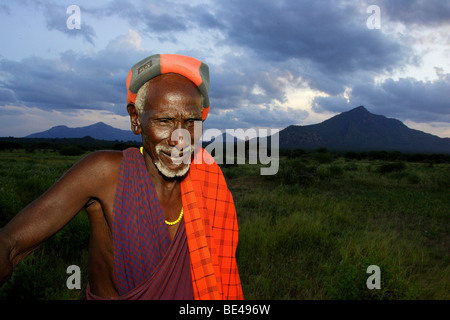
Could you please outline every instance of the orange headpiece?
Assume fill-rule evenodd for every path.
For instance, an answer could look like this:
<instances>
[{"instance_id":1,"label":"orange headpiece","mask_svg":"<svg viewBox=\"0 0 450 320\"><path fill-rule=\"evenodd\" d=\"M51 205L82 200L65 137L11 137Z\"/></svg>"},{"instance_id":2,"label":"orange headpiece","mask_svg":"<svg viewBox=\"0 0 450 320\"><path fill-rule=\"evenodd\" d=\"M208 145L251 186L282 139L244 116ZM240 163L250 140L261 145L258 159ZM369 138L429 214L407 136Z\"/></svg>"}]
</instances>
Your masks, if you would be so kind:
<instances>
[{"instance_id":1,"label":"orange headpiece","mask_svg":"<svg viewBox=\"0 0 450 320\"><path fill-rule=\"evenodd\" d=\"M130 70L126 81L127 91L127 103L134 102L139 88L151 79L162 74L171 73L177 73L191 80L199 89L203 97L203 104L202 119L205 120L208 114L210 105L209 98L209 66L194 58L186 56L173 54L157 54L148 57L135 64Z\"/></svg>"}]
</instances>

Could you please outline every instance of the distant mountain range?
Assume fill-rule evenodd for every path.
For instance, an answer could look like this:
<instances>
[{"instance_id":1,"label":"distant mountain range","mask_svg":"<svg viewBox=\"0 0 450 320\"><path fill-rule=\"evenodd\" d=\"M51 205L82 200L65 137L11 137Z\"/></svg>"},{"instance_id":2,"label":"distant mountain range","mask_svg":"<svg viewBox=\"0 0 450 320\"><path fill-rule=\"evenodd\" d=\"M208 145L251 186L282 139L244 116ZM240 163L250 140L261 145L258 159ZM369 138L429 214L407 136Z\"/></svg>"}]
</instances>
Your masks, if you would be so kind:
<instances>
[{"instance_id":1,"label":"distant mountain range","mask_svg":"<svg viewBox=\"0 0 450 320\"><path fill-rule=\"evenodd\" d=\"M279 132L280 149L302 149L309 150L324 147L333 151L368 151L375 150L430 153L441 153L450 154L450 138L441 138L418 130L410 129L400 121L371 113L365 107L361 106L342 113L320 123L311 125L302 126L292 125ZM76 128L70 128L66 126L58 126L42 132L31 134L25 138L80 138L88 136L98 140L121 141L141 141L141 137L133 134L130 130L120 130L100 122L89 126Z\"/></svg>"},{"instance_id":2,"label":"distant mountain range","mask_svg":"<svg viewBox=\"0 0 450 320\"><path fill-rule=\"evenodd\" d=\"M70 128L66 126L55 126L48 130L42 132L31 134L25 138L82 138L88 136L98 140L119 141L141 141L141 137L135 134L130 130L123 130L115 128L106 124L102 122L99 122L92 125L86 126L84 127Z\"/></svg>"}]
</instances>

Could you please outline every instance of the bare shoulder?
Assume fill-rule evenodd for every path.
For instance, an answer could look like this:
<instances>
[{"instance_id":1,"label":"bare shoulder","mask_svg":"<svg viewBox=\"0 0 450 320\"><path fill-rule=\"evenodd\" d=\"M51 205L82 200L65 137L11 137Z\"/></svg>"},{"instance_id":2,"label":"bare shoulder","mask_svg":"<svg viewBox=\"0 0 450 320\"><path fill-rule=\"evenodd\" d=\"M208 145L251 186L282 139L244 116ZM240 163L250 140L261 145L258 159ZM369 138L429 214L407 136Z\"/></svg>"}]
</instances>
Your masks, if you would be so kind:
<instances>
[{"instance_id":1,"label":"bare shoulder","mask_svg":"<svg viewBox=\"0 0 450 320\"><path fill-rule=\"evenodd\" d=\"M95 151L87 155L76 163L74 166L78 166L95 169L99 170L104 169L111 169L120 166L122 160L123 152L121 151L105 150L100 151Z\"/></svg>"},{"instance_id":2,"label":"bare shoulder","mask_svg":"<svg viewBox=\"0 0 450 320\"><path fill-rule=\"evenodd\" d=\"M103 150L101 151L96 151L89 154L79 161L84 163L83 164L98 167L96 168L103 166L108 168L120 166L122 159L123 155L123 151L107 150Z\"/></svg>"},{"instance_id":3,"label":"bare shoulder","mask_svg":"<svg viewBox=\"0 0 450 320\"><path fill-rule=\"evenodd\" d=\"M56 184L55 187L62 187L69 191L68 186L75 188L77 188L77 192L91 192L97 193L98 190L116 181L118 176L122 159L122 151L96 151L87 155L72 166Z\"/></svg>"}]
</instances>

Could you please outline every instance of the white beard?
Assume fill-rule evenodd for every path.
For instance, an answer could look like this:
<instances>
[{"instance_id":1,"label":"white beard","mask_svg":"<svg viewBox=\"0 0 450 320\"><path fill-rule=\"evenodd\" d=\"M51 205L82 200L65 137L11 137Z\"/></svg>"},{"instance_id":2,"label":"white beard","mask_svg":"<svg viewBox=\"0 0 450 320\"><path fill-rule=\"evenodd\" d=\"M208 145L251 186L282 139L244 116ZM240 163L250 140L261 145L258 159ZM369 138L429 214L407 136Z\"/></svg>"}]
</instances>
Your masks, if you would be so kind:
<instances>
[{"instance_id":1,"label":"white beard","mask_svg":"<svg viewBox=\"0 0 450 320\"><path fill-rule=\"evenodd\" d=\"M160 173L167 178L183 177L189 171L190 165L188 164L184 164L182 168L176 171L171 170L161 164L162 163L158 160L159 161L155 161L154 164Z\"/></svg>"},{"instance_id":2,"label":"white beard","mask_svg":"<svg viewBox=\"0 0 450 320\"><path fill-rule=\"evenodd\" d=\"M182 164L182 167L176 171L170 169L163 165L160 160L154 161L154 164L158 170L164 177L169 178L182 177L186 175L189 170L190 166L190 161L193 153L194 153L195 148L192 144L190 147L190 153L183 156L181 160L177 159L177 163ZM167 153L171 153L173 149L168 150L168 149L160 145L156 145L155 149L158 154L163 151ZM174 163L176 162L172 160Z\"/></svg>"}]
</instances>

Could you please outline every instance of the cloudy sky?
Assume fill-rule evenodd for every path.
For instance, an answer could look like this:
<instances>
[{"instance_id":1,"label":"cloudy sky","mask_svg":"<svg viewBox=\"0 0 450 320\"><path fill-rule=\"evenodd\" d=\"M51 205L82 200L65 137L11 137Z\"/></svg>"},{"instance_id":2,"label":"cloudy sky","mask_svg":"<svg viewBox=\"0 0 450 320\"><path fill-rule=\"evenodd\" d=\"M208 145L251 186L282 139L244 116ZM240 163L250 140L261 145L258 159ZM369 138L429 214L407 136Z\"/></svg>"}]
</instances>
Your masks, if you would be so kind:
<instances>
[{"instance_id":1,"label":"cloudy sky","mask_svg":"<svg viewBox=\"0 0 450 320\"><path fill-rule=\"evenodd\" d=\"M304 125L317 123L339 113L363 105L371 112L399 119L410 127L445 137L450 137L450 2L441 0L370 0L366 1L298 0L190 0L94 1L78 0L38 1L2 0L0 7L0 136L23 136L58 125L77 127L101 121L118 128L130 129L127 115L125 80L131 65L153 53L177 53L196 57L209 65L211 74L211 110L205 128L283 128L291 124ZM75 18L71 5L79 7L79 20Z\"/></svg>"}]
</instances>

